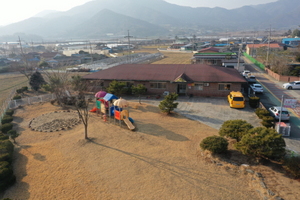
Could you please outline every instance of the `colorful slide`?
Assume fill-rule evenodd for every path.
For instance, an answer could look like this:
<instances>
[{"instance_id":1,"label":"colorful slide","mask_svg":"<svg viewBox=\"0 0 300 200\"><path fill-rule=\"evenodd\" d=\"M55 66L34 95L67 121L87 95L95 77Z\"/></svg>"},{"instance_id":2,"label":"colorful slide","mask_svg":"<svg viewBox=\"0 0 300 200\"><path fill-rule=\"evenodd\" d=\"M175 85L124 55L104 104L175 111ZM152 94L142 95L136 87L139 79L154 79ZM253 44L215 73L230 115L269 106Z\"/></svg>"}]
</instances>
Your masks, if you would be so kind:
<instances>
[{"instance_id":1,"label":"colorful slide","mask_svg":"<svg viewBox=\"0 0 300 200\"><path fill-rule=\"evenodd\" d=\"M97 110L97 108L95 106L94 108L89 111L92 112L96 112Z\"/></svg>"},{"instance_id":2,"label":"colorful slide","mask_svg":"<svg viewBox=\"0 0 300 200\"><path fill-rule=\"evenodd\" d=\"M134 130L135 129L135 125L134 127L133 125L130 121L129 119L129 115L128 110L123 110L121 113L121 117L122 119L130 130Z\"/></svg>"}]
</instances>

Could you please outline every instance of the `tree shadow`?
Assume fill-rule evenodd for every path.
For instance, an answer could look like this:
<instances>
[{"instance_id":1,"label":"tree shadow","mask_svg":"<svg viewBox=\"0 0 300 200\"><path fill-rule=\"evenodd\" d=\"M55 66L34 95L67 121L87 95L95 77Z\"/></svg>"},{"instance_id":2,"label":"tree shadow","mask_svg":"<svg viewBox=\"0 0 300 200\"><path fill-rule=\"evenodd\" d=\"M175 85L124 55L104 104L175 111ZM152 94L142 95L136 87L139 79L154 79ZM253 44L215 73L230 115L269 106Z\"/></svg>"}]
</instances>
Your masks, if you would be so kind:
<instances>
[{"instance_id":1,"label":"tree shadow","mask_svg":"<svg viewBox=\"0 0 300 200\"><path fill-rule=\"evenodd\" d=\"M155 124L147 123L147 126L149 126L150 124L151 129L147 129L139 128L138 130L139 132L154 136L160 137L164 137L169 140L178 141L188 141L190 140L186 137L182 135L176 133L172 131L167 130L160 126ZM143 124L145 123L138 123L138 127L143 127L144 125L146 128L146 125Z\"/></svg>"}]
</instances>

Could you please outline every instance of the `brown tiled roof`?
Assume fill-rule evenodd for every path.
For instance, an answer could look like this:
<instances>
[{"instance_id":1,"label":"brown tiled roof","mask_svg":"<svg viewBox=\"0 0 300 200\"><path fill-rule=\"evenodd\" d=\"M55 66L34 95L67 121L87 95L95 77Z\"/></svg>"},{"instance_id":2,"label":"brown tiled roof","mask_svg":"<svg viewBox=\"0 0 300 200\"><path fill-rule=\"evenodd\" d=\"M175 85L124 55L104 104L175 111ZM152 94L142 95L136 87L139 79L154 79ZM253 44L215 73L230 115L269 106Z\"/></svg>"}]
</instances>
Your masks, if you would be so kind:
<instances>
[{"instance_id":1,"label":"brown tiled roof","mask_svg":"<svg viewBox=\"0 0 300 200\"><path fill-rule=\"evenodd\" d=\"M92 80L96 79L105 80L134 81L168 81L172 82L176 80L179 76L183 74L191 80L188 81L201 82L235 82L242 83L247 82L239 73L236 69L227 68L202 64L142 64L125 64L102 70L85 76L82 78Z\"/></svg>"}]
</instances>

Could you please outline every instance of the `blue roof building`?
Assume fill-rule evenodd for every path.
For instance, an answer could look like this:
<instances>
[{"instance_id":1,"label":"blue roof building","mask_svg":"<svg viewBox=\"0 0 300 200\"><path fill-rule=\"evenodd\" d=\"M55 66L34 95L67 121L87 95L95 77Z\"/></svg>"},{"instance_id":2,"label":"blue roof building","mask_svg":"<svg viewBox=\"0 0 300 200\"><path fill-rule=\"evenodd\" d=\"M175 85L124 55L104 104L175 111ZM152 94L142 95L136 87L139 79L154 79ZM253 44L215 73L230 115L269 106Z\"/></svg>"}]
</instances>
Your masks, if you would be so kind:
<instances>
[{"instance_id":1,"label":"blue roof building","mask_svg":"<svg viewBox=\"0 0 300 200\"><path fill-rule=\"evenodd\" d=\"M299 45L300 45L300 38L283 38L282 41L282 43L286 45L286 46L295 47Z\"/></svg>"}]
</instances>

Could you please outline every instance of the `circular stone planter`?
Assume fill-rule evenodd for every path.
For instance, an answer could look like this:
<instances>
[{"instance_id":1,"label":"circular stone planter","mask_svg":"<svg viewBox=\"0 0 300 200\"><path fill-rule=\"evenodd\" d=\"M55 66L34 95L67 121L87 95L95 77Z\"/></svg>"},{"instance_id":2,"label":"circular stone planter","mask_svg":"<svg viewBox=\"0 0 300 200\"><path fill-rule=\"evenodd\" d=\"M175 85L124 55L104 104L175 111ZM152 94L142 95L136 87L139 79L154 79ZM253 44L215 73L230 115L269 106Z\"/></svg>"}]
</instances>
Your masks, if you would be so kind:
<instances>
[{"instance_id":1,"label":"circular stone planter","mask_svg":"<svg viewBox=\"0 0 300 200\"><path fill-rule=\"evenodd\" d=\"M72 127L80 123L80 120L77 112L63 111L53 111L55 112L48 113L32 119L29 123L29 128L34 131L45 132L52 132L70 129Z\"/></svg>"}]
</instances>

